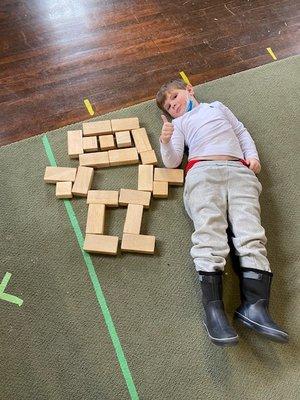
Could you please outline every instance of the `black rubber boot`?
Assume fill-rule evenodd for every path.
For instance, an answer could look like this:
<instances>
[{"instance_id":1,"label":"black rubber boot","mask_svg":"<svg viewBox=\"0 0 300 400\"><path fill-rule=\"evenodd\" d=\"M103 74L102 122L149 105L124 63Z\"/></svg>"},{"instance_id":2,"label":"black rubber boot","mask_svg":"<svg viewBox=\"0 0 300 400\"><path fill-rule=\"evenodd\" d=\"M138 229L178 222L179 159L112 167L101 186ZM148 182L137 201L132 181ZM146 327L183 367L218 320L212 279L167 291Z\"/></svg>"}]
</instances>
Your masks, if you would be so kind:
<instances>
[{"instance_id":1,"label":"black rubber boot","mask_svg":"<svg viewBox=\"0 0 300 400\"><path fill-rule=\"evenodd\" d=\"M268 308L269 303L271 282L273 274L271 272L254 269L244 269L242 268L239 274L240 281L241 305L235 312L235 319L237 320L247 327L267 337L272 340L279 342L287 342L289 338L288 334L279 327L272 319L269 313Z\"/></svg>"},{"instance_id":2,"label":"black rubber boot","mask_svg":"<svg viewBox=\"0 0 300 400\"><path fill-rule=\"evenodd\" d=\"M204 321L203 321L210 339L215 344L219 346L230 346L238 344L238 336L234 329L230 326L225 313L222 297L222 272L211 273L207 273L200 271L199 274L199 278L201 283L202 293L202 301L206 317Z\"/></svg>"}]
</instances>

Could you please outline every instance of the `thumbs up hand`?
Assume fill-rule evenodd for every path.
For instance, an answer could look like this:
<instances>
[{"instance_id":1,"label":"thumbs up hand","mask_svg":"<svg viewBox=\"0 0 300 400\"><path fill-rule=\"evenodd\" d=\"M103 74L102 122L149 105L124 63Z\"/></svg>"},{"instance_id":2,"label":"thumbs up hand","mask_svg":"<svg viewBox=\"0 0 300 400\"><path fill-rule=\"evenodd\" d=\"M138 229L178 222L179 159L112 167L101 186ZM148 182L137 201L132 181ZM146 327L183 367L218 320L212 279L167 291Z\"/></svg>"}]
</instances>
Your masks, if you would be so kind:
<instances>
[{"instance_id":1,"label":"thumbs up hand","mask_svg":"<svg viewBox=\"0 0 300 400\"><path fill-rule=\"evenodd\" d=\"M160 137L160 141L165 144L169 143L170 140L174 130L174 127L172 123L168 122L168 121L165 115L161 115L161 116L163 123L162 131Z\"/></svg>"}]
</instances>

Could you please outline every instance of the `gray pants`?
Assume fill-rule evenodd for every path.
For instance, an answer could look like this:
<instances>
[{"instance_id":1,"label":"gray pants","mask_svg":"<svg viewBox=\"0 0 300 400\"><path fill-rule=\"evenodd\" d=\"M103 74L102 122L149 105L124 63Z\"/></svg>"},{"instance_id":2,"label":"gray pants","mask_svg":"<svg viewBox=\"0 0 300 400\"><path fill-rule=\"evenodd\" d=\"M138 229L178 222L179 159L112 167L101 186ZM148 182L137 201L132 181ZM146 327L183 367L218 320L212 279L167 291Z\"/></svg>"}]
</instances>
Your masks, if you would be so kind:
<instances>
[{"instance_id":1,"label":"gray pants","mask_svg":"<svg viewBox=\"0 0 300 400\"><path fill-rule=\"evenodd\" d=\"M226 259L229 253L229 248L226 231L229 224L233 233L233 243L240 260L241 268L252 268L270 271L269 263L266 257L267 253L265 246L267 241L263 227L261 226L259 197L262 187L254 172L238 161L204 161L198 163L187 173L184 190L184 204L189 217L193 220L195 231L191 237L193 245L190 253L194 260L195 266L197 271L215 272L224 270Z\"/></svg>"}]
</instances>

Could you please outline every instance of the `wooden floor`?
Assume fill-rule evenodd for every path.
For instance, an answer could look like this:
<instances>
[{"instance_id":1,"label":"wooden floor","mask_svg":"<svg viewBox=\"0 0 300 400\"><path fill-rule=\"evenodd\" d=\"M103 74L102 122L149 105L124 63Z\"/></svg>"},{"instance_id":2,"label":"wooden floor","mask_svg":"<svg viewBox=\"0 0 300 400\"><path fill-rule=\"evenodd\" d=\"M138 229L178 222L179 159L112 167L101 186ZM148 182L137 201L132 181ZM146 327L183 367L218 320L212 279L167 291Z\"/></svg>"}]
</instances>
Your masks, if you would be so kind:
<instances>
[{"instance_id":1,"label":"wooden floor","mask_svg":"<svg viewBox=\"0 0 300 400\"><path fill-rule=\"evenodd\" d=\"M295 0L140 0L0 0L0 146L78 121L84 120L90 117L83 103L85 97L89 99L97 115L146 100L154 97L161 83L178 75L179 71L184 70L194 85L274 61L265 49L270 46L279 59L298 54L300 49L299 24L299 1Z\"/></svg>"}]
</instances>

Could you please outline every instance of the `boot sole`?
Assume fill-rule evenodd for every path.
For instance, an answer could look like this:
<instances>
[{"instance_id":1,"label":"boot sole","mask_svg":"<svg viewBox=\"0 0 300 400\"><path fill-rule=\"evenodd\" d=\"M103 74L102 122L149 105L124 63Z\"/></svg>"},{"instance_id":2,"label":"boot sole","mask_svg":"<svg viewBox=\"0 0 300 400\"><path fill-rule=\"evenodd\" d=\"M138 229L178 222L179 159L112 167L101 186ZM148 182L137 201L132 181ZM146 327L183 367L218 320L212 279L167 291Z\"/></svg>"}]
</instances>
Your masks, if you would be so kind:
<instances>
[{"instance_id":1,"label":"boot sole","mask_svg":"<svg viewBox=\"0 0 300 400\"><path fill-rule=\"evenodd\" d=\"M225 338L221 339L217 338L211 336L205 323L204 321L203 323L206 329L208 335L211 341L216 345L222 347L234 346L238 344L238 335L234 337L230 338Z\"/></svg>"},{"instance_id":2,"label":"boot sole","mask_svg":"<svg viewBox=\"0 0 300 400\"><path fill-rule=\"evenodd\" d=\"M233 318L246 327L268 338L273 341L283 343L287 343L289 339L289 337L287 334L281 333L277 330L269 328L267 328L261 325L256 322L251 320L243 315L239 313L235 312L234 316L235 317Z\"/></svg>"}]
</instances>

